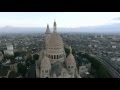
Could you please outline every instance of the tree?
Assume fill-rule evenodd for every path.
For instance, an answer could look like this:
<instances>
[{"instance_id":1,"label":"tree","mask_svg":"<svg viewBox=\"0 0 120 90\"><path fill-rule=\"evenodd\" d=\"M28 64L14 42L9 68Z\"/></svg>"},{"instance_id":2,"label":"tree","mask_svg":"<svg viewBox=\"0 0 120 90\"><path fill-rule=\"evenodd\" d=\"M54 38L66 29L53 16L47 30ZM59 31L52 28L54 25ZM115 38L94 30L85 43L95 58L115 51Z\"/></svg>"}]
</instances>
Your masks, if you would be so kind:
<instances>
[{"instance_id":1,"label":"tree","mask_svg":"<svg viewBox=\"0 0 120 90\"><path fill-rule=\"evenodd\" d=\"M5 54L4 57L5 60L10 58L9 57L9 56Z\"/></svg>"},{"instance_id":2,"label":"tree","mask_svg":"<svg viewBox=\"0 0 120 90\"><path fill-rule=\"evenodd\" d=\"M22 54L19 52L15 52L14 55L14 57L20 56Z\"/></svg>"},{"instance_id":3,"label":"tree","mask_svg":"<svg viewBox=\"0 0 120 90\"><path fill-rule=\"evenodd\" d=\"M27 60L32 60L32 58L31 54L27 54Z\"/></svg>"},{"instance_id":4,"label":"tree","mask_svg":"<svg viewBox=\"0 0 120 90\"><path fill-rule=\"evenodd\" d=\"M30 65L30 61L28 60L27 61L26 59L25 64L28 68Z\"/></svg>"},{"instance_id":5,"label":"tree","mask_svg":"<svg viewBox=\"0 0 120 90\"><path fill-rule=\"evenodd\" d=\"M31 60L26 60L25 63L26 66L28 67L34 64L35 64L35 60L29 59Z\"/></svg>"},{"instance_id":6,"label":"tree","mask_svg":"<svg viewBox=\"0 0 120 90\"><path fill-rule=\"evenodd\" d=\"M35 64L35 60L30 60L30 62L31 66L33 64Z\"/></svg>"},{"instance_id":7,"label":"tree","mask_svg":"<svg viewBox=\"0 0 120 90\"><path fill-rule=\"evenodd\" d=\"M27 71L27 67L24 65L20 63L17 65L18 71L18 73L22 75L22 76L26 76L25 75Z\"/></svg>"},{"instance_id":8,"label":"tree","mask_svg":"<svg viewBox=\"0 0 120 90\"><path fill-rule=\"evenodd\" d=\"M63 48L65 49L66 56L68 56L70 52L71 51L67 48Z\"/></svg>"},{"instance_id":9,"label":"tree","mask_svg":"<svg viewBox=\"0 0 120 90\"><path fill-rule=\"evenodd\" d=\"M15 63L15 59L14 56L9 56L9 58L11 62L11 63Z\"/></svg>"},{"instance_id":10,"label":"tree","mask_svg":"<svg viewBox=\"0 0 120 90\"><path fill-rule=\"evenodd\" d=\"M67 57L70 53L70 49L68 48L64 48L66 53L66 55ZM72 47L72 54L75 55L75 51Z\"/></svg>"},{"instance_id":11,"label":"tree","mask_svg":"<svg viewBox=\"0 0 120 90\"><path fill-rule=\"evenodd\" d=\"M0 70L2 66L2 62L0 62Z\"/></svg>"},{"instance_id":12,"label":"tree","mask_svg":"<svg viewBox=\"0 0 120 90\"><path fill-rule=\"evenodd\" d=\"M75 55L76 55L75 49L73 47L72 49L72 54Z\"/></svg>"},{"instance_id":13,"label":"tree","mask_svg":"<svg viewBox=\"0 0 120 90\"><path fill-rule=\"evenodd\" d=\"M83 53L78 53L78 56L81 56L88 59L91 63L91 65L94 70L91 70L91 71L94 75L95 77L104 78L111 78L111 76L109 72L106 67L99 62L95 57L92 57L86 53L82 54Z\"/></svg>"},{"instance_id":14,"label":"tree","mask_svg":"<svg viewBox=\"0 0 120 90\"><path fill-rule=\"evenodd\" d=\"M10 59L11 63L15 63L15 59L13 55L4 55L4 57L3 61L6 61L6 59Z\"/></svg>"},{"instance_id":15,"label":"tree","mask_svg":"<svg viewBox=\"0 0 120 90\"><path fill-rule=\"evenodd\" d=\"M33 56L33 60L38 60L39 59L39 55L38 54L34 54Z\"/></svg>"}]
</instances>

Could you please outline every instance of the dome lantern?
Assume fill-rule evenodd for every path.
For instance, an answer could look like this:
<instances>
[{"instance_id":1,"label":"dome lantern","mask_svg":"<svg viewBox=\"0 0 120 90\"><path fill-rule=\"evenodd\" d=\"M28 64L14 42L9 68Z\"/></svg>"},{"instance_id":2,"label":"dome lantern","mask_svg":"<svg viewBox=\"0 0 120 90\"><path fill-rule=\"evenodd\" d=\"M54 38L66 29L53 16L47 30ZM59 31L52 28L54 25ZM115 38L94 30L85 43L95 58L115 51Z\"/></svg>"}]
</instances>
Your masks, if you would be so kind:
<instances>
[{"instance_id":1,"label":"dome lantern","mask_svg":"<svg viewBox=\"0 0 120 90\"><path fill-rule=\"evenodd\" d=\"M54 21L54 25L53 23L54 31L55 32L56 32L57 26L55 19Z\"/></svg>"}]
</instances>

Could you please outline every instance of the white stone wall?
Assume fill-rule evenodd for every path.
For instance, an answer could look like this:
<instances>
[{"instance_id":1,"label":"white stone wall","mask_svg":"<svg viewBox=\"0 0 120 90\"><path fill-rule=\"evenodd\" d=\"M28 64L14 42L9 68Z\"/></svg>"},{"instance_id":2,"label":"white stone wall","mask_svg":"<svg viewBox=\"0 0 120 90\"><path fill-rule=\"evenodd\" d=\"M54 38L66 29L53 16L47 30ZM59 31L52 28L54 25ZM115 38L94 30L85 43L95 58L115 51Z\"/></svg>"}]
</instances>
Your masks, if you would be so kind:
<instances>
[{"instance_id":1,"label":"white stone wall","mask_svg":"<svg viewBox=\"0 0 120 90\"><path fill-rule=\"evenodd\" d=\"M85 73L88 72L88 68L84 65L82 66L80 66L79 69L79 74L82 76L84 76Z\"/></svg>"},{"instance_id":2,"label":"white stone wall","mask_svg":"<svg viewBox=\"0 0 120 90\"><path fill-rule=\"evenodd\" d=\"M13 50L13 45L7 45L7 50Z\"/></svg>"},{"instance_id":3,"label":"white stone wall","mask_svg":"<svg viewBox=\"0 0 120 90\"><path fill-rule=\"evenodd\" d=\"M40 72L39 68L37 64L38 64L38 61L36 61L36 66L35 64L36 68L36 78L40 78Z\"/></svg>"},{"instance_id":4,"label":"white stone wall","mask_svg":"<svg viewBox=\"0 0 120 90\"><path fill-rule=\"evenodd\" d=\"M4 50L4 53L7 55L14 55L14 54L13 50Z\"/></svg>"}]
</instances>

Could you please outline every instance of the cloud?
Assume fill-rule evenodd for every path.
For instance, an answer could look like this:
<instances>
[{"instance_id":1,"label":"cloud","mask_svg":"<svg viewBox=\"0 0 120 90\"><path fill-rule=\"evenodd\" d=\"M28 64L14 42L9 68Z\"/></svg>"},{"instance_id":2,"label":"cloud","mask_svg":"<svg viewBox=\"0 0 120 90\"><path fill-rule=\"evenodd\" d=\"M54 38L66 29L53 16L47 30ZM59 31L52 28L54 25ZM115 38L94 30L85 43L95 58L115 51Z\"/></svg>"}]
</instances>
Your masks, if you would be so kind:
<instances>
[{"instance_id":1,"label":"cloud","mask_svg":"<svg viewBox=\"0 0 120 90\"><path fill-rule=\"evenodd\" d=\"M113 18L113 20L120 20L120 17L116 17L118 18Z\"/></svg>"}]
</instances>

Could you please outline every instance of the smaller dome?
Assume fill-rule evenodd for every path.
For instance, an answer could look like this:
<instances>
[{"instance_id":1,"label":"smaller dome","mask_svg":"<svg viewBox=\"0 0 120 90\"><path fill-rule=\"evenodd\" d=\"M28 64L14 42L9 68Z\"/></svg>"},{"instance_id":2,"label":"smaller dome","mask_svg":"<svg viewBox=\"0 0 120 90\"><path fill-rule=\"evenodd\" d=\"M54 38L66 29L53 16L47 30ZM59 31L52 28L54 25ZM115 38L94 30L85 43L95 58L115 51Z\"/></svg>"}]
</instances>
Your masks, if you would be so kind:
<instances>
[{"instance_id":1,"label":"smaller dome","mask_svg":"<svg viewBox=\"0 0 120 90\"><path fill-rule=\"evenodd\" d=\"M75 65L76 64L74 56L73 57L71 46L70 49L70 53L67 57L66 60L66 64L69 65Z\"/></svg>"},{"instance_id":2,"label":"smaller dome","mask_svg":"<svg viewBox=\"0 0 120 90\"><path fill-rule=\"evenodd\" d=\"M66 64L68 65L71 65L76 63L73 55L72 54L68 55L68 56L66 60Z\"/></svg>"},{"instance_id":3,"label":"smaller dome","mask_svg":"<svg viewBox=\"0 0 120 90\"><path fill-rule=\"evenodd\" d=\"M49 59L45 54L43 58L41 61L41 68L44 69L51 69L51 64Z\"/></svg>"}]
</instances>

